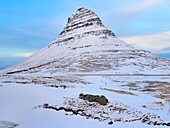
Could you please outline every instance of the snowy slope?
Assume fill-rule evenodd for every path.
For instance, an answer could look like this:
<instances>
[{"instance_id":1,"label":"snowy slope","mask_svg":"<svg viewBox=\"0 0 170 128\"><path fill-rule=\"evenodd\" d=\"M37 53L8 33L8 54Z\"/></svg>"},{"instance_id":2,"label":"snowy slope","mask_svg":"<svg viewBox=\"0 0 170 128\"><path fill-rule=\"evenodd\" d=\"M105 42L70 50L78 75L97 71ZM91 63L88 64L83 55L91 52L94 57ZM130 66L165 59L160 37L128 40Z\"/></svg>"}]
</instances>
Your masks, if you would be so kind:
<instances>
[{"instance_id":1,"label":"snowy slope","mask_svg":"<svg viewBox=\"0 0 170 128\"><path fill-rule=\"evenodd\" d=\"M19 64L11 67L4 70L4 72L9 74L18 73L38 73L40 74L45 73L49 73L53 74L59 72L77 72L75 73L104 71L108 73L115 73L122 74L120 73L135 74L144 74L148 72L158 74L170 74L170 61L162 58L157 57L153 55L149 52L144 50L140 50L136 49L130 45L118 39L113 32L109 30L104 26L99 18L95 13L90 10L83 8L79 8L75 14L68 18L68 22L66 26L56 39L47 46L32 56L28 58Z\"/></svg>"}]
</instances>

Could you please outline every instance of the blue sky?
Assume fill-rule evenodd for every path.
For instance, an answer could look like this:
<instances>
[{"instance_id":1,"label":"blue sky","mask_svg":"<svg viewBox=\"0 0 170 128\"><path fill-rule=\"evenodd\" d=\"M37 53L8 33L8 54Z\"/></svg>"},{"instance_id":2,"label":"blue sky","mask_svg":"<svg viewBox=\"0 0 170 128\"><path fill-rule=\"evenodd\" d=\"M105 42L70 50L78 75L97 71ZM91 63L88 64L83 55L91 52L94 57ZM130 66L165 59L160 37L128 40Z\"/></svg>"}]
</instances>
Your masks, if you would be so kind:
<instances>
[{"instance_id":1,"label":"blue sky","mask_svg":"<svg viewBox=\"0 0 170 128\"><path fill-rule=\"evenodd\" d=\"M170 58L170 0L0 0L0 68L3 68L13 64L17 63L22 60L26 57L36 52L42 48L47 45L54 39L55 39L65 26L67 21L67 18L76 11L80 7L84 7L93 10L99 16L106 27L111 30L115 33L117 37L133 45L137 48L142 49L149 50L153 53L165 57Z\"/></svg>"}]
</instances>

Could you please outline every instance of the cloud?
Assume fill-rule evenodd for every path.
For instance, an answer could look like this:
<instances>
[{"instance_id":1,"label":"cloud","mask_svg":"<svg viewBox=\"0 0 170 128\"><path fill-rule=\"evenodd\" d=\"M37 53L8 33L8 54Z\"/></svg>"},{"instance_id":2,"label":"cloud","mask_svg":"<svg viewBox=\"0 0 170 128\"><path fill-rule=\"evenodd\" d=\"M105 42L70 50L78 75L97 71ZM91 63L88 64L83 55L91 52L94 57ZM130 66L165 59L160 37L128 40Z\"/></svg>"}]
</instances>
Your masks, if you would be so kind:
<instances>
[{"instance_id":1,"label":"cloud","mask_svg":"<svg viewBox=\"0 0 170 128\"><path fill-rule=\"evenodd\" d=\"M125 41L126 41L126 42L131 44L138 48L143 49L145 49L153 52L156 53L160 52L161 50L166 48L170 47L170 31L166 31L168 32L158 33L160 34L148 35L135 36L123 38L120 39Z\"/></svg>"},{"instance_id":2,"label":"cloud","mask_svg":"<svg viewBox=\"0 0 170 128\"><path fill-rule=\"evenodd\" d=\"M34 54L35 53L19 53L14 56L18 57L28 57Z\"/></svg>"},{"instance_id":3,"label":"cloud","mask_svg":"<svg viewBox=\"0 0 170 128\"><path fill-rule=\"evenodd\" d=\"M158 53L162 54L169 53L170 53L170 47L166 47L168 48L165 48L159 51Z\"/></svg>"},{"instance_id":4,"label":"cloud","mask_svg":"<svg viewBox=\"0 0 170 128\"><path fill-rule=\"evenodd\" d=\"M163 0L143 0L142 2L138 2L140 1L138 0L136 2L132 4L132 3L125 6L123 8L121 11L121 13L127 14L131 14L140 12L148 8L161 2Z\"/></svg>"},{"instance_id":5,"label":"cloud","mask_svg":"<svg viewBox=\"0 0 170 128\"><path fill-rule=\"evenodd\" d=\"M130 1L126 0L123 2L121 1L116 3L115 1L112 1L113 4L109 3L112 5L109 5L114 7L110 8L109 14L107 15L105 19L106 26L111 29L115 31L117 36L122 37L135 35L146 34L155 33L155 30L158 34L161 31L168 31L169 23L168 21L163 21L159 22L160 19L163 18L169 18L168 15L169 15L167 7L170 7L167 5L169 5L167 0L132 0Z\"/></svg>"},{"instance_id":6,"label":"cloud","mask_svg":"<svg viewBox=\"0 0 170 128\"><path fill-rule=\"evenodd\" d=\"M168 47L161 50L162 51L170 51L170 47Z\"/></svg>"}]
</instances>

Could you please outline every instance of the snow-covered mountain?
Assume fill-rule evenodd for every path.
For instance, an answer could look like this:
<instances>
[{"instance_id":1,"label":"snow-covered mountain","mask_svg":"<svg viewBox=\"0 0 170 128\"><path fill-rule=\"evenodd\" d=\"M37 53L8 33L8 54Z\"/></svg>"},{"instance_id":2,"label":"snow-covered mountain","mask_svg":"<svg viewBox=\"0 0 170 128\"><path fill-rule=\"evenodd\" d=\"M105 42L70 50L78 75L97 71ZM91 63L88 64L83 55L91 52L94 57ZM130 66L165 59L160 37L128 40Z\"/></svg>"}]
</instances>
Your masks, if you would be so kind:
<instances>
[{"instance_id":1,"label":"snow-covered mountain","mask_svg":"<svg viewBox=\"0 0 170 128\"><path fill-rule=\"evenodd\" d=\"M66 26L56 39L47 46L29 58L18 64L1 71L0 74L0 128L57 128L81 128L108 128L112 127L119 128L167 128L170 124L170 65L170 60L161 58L153 55L148 51L136 49L130 45L118 39L113 32L107 29L96 14L90 10L83 8L79 8L75 14L68 18L68 22Z\"/></svg>"},{"instance_id":2,"label":"snow-covered mountain","mask_svg":"<svg viewBox=\"0 0 170 128\"><path fill-rule=\"evenodd\" d=\"M63 31L59 35L56 39L47 46L32 56L28 58L22 62L16 65L6 69L4 71L9 74L18 73L48 73L67 72L71 73L72 72L80 73L84 72L88 73L95 72L104 72L117 74L121 74L125 73L130 74L138 74L155 73L160 74L164 73L166 74L170 73L169 68L170 70L170 61L153 55L149 51L135 49L134 47L129 44L118 39L113 32L107 29L103 24L100 19L93 11L83 8L79 8L76 13L69 17L67 24Z\"/></svg>"}]
</instances>

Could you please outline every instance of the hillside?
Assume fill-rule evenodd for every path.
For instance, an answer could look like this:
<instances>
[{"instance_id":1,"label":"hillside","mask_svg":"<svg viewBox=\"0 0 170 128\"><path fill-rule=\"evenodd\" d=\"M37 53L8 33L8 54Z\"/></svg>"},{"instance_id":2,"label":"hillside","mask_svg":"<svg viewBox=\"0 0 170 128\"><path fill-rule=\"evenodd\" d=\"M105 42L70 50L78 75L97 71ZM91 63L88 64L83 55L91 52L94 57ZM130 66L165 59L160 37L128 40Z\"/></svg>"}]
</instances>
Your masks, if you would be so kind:
<instances>
[{"instance_id":1,"label":"hillside","mask_svg":"<svg viewBox=\"0 0 170 128\"><path fill-rule=\"evenodd\" d=\"M78 73L105 72L112 74L145 74L149 73L153 74L169 74L170 65L170 61L153 55L148 51L136 49L129 44L118 39L113 32L107 29L96 14L90 10L83 8L79 8L77 12L68 18L68 21L66 26L56 39L47 46L36 53L22 62L16 65L6 69L4 72L9 74L18 73L22 73L31 74L29 73L48 74L46 73L54 74L60 72L74 73Z\"/></svg>"}]
</instances>

